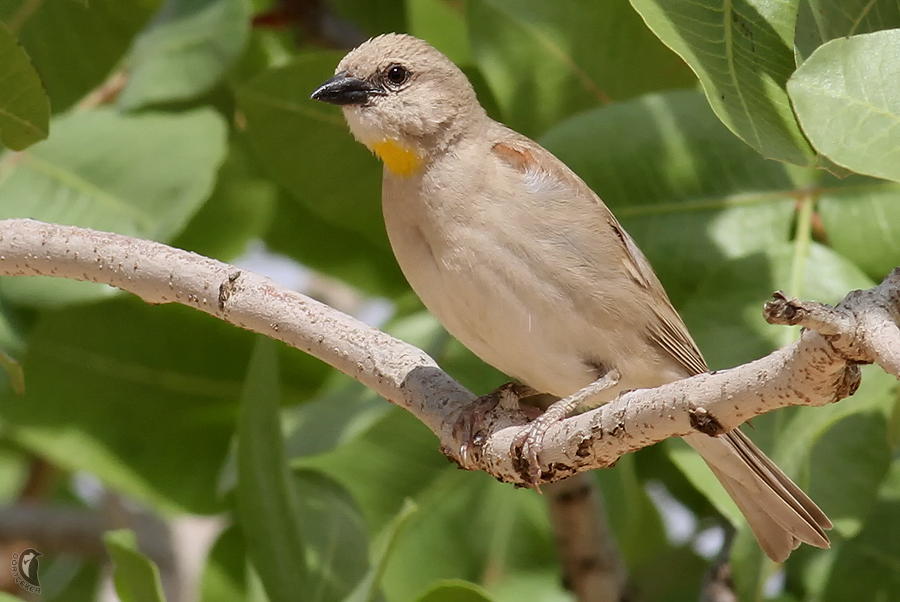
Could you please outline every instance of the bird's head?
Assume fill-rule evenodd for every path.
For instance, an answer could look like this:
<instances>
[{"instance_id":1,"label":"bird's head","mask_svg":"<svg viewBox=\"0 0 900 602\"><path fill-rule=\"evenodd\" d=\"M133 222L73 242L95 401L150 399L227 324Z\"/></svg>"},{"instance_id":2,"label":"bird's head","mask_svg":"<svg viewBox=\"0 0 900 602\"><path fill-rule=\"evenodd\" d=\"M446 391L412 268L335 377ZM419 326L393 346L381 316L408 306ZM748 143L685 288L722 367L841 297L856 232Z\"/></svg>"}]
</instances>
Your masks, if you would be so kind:
<instances>
[{"instance_id":1,"label":"bird's head","mask_svg":"<svg viewBox=\"0 0 900 602\"><path fill-rule=\"evenodd\" d=\"M401 176L414 174L430 156L445 149L484 115L469 81L459 68L444 55L422 40L403 34L386 34L369 40L353 50L340 61L334 76L321 85L312 95L314 99L341 106L353 135L382 159L389 170Z\"/></svg>"}]
</instances>

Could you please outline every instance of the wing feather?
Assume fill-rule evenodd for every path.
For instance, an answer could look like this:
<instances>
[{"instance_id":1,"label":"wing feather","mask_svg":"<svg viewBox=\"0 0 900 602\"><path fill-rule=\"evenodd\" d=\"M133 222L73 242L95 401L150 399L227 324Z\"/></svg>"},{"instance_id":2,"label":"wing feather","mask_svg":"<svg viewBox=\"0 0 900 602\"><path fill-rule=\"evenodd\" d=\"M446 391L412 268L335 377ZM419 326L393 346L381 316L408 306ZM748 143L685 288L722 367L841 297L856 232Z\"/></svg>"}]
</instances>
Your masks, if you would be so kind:
<instances>
[{"instance_id":1,"label":"wing feather","mask_svg":"<svg viewBox=\"0 0 900 602\"><path fill-rule=\"evenodd\" d=\"M702 355L670 301L649 262L633 240L598 196L571 170L546 150L510 130L507 137L493 146L492 150L496 156L509 166L522 173L527 182L537 179L550 181L557 180L566 188L595 201L610 232L610 236L620 241L622 253L618 254L623 268L630 277L649 297L647 301L656 319L646 336L650 342L667 353L690 374L699 374L709 370Z\"/></svg>"}]
</instances>

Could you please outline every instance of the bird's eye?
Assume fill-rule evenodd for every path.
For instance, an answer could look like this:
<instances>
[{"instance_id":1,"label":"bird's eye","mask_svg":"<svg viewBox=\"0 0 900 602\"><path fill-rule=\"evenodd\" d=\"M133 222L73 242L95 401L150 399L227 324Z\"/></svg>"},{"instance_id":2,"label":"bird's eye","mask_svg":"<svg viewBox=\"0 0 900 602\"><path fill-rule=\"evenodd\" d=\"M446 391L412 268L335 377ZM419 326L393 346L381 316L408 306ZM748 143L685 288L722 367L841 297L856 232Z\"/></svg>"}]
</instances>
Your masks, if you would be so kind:
<instances>
[{"instance_id":1,"label":"bird's eye","mask_svg":"<svg viewBox=\"0 0 900 602\"><path fill-rule=\"evenodd\" d=\"M387 69L386 75L388 80L395 85L400 85L406 82L410 74L402 65L392 65Z\"/></svg>"}]
</instances>

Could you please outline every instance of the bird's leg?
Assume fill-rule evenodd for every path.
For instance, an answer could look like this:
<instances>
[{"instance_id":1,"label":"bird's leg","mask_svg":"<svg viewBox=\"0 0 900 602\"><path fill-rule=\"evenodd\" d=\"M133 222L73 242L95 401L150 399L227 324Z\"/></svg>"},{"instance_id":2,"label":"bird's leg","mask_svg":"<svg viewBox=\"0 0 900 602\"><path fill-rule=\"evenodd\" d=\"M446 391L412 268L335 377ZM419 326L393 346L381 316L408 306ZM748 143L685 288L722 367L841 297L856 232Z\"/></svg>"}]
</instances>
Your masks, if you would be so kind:
<instances>
[{"instance_id":1,"label":"bird's leg","mask_svg":"<svg viewBox=\"0 0 900 602\"><path fill-rule=\"evenodd\" d=\"M513 382L508 382L486 395L479 398L477 407L471 411L463 414L454 427L454 435L457 439L462 441L459 452L459 457L464 468L468 467L469 454L474 450L481 447L484 442L483 423L488 413L492 411L498 404L503 408L512 410L517 409L519 400L539 394L540 393L526 385Z\"/></svg>"},{"instance_id":2,"label":"bird's leg","mask_svg":"<svg viewBox=\"0 0 900 602\"><path fill-rule=\"evenodd\" d=\"M613 369L606 372L602 377L570 396L557 401L547 408L545 412L526 426L514 440L511 446L511 452L514 458L519 457L524 462L527 480L539 490L538 483L540 476L540 464L538 455L545 435L551 426L564 419L579 406L601 392L618 384L620 376L617 370Z\"/></svg>"}]
</instances>

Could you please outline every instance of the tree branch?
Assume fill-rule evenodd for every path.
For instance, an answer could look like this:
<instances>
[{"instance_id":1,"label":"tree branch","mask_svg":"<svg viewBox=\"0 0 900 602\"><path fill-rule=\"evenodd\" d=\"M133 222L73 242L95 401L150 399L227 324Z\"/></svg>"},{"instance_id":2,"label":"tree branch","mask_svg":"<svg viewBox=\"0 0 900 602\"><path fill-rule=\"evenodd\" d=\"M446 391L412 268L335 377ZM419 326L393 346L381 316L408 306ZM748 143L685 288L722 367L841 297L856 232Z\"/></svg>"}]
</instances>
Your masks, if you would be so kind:
<instances>
[{"instance_id":1,"label":"tree branch","mask_svg":"<svg viewBox=\"0 0 900 602\"><path fill-rule=\"evenodd\" d=\"M323 304L274 283L268 279L233 266L158 243L113 234L22 219L0 220L0 275L30 276L45 275L105 283L136 294L148 303L182 303L243 328L275 338L315 356L356 379L394 403L409 410L440 438L444 452L459 462L460 442L454 427L461 416L478 406L478 399L440 369L434 360L422 351ZM867 291L854 291L835 308L778 297L768 305L767 316L773 323L798 323L822 331L806 330L796 342L754 362L726 370L692 377L654 389L625 392L609 404L556 424L547 432L540 451L541 484L556 481L582 471L609 466L624 454L669 438L699 431L712 435L731 430L752 417L789 405L823 406L853 394L860 382L859 363L877 362L892 375L900 376L900 332L897 327L900 304L900 270L895 270L881 285ZM520 460L509 453L511 444L527 420L520 411L499 405L486 416L484 444L468 457L466 468L483 470L506 483L529 484Z\"/></svg>"},{"instance_id":2,"label":"tree branch","mask_svg":"<svg viewBox=\"0 0 900 602\"><path fill-rule=\"evenodd\" d=\"M622 602L631 599L627 571L608 522L600 489L593 475L589 473L582 473L572 478L549 484L545 488L549 513L566 587L573 592L578 601L595 601Z\"/></svg>"}]
</instances>

